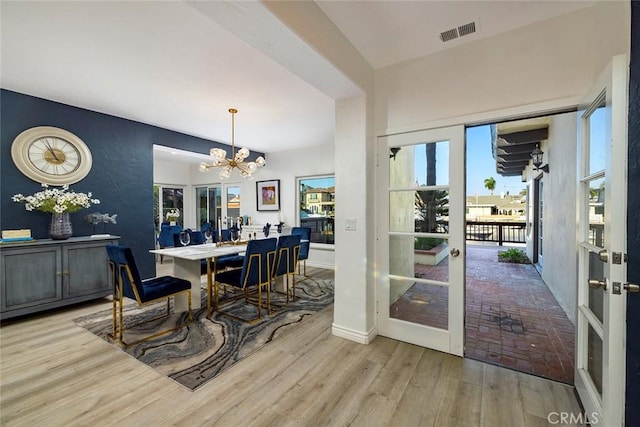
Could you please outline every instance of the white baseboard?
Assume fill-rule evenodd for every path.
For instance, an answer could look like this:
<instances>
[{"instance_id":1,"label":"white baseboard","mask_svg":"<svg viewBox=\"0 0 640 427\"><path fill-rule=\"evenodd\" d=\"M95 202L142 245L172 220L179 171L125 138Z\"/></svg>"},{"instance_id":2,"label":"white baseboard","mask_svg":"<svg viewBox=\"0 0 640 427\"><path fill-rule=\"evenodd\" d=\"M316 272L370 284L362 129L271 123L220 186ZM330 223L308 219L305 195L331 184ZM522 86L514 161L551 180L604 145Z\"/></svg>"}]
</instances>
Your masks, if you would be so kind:
<instances>
[{"instance_id":1,"label":"white baseboard","mask_svg":"<svg viewBox=\"0 0 640 427\"><path fill-rule=\"evenodd\" d=\"M307 266L310 267L326 269L334 270L336 265L328 263L315 262L307 260Z\"/></svg>"},{"instance_id":2,"label":"white baseboard","mask_svg":"<svg viewBox=\"0 0 640 427\"><path fill-rule=\"evenodd\" d=\"M334 322L332 325L332 334L339 337L363 344L369 344L377 335L377 327L373 327L366 333L347 328L337 325Z\"/></svg>"}]
</instances>

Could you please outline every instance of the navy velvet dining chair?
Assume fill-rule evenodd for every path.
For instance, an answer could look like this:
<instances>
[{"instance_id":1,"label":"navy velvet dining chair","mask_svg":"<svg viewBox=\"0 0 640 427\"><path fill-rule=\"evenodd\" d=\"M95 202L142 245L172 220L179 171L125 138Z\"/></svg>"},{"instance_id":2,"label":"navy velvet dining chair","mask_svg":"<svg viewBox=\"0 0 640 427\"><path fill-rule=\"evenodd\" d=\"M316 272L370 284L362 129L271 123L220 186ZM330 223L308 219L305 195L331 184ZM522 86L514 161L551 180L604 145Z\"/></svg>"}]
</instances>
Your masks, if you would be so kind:
<instances>
[{"instance_id":1,"label":"navy velvet dining chair","mask_svg":"<svg viewBox=\"0 0 640 427\"><path fill-rule=\"evenodd\" d=\"M211 267L214 268L214 271L220 271L224 270L228 268L238 268L242 267L244 261L244 257L240 255L227 255L218 257L215 261L215 265ZM222 238L222 242L231 242L231 231L227 229L223 229L220 233ZM218 235L217 230L214 230L213 235L212 233L214 243L218 243Z\"/></svg>"},{"instance_id":2,"label":"navy velvet dining chair","mask_svg":"<svg viewBox=\"0 0 640 427\"><path fill-rule=\"evenodd\" d=\"M173 226L168 223L162 223L159 235L157 241L160 249L167 247L171 247L175 246L174 235L182 232L182 226L178 225ZM163 257L164 256L160 255L160 263L164 262L163 261Z\"/></svg>"},{"instance_id":3,"label":"navy velvet dining chair","mask_svg":"<svg viewBox=\"0 0 640 427\"><path fill-rule=\"evenodd\" d=\"M303 264L304 268L302 276L307 277L306 266L306 261L308 258L310 246L311 232L311 227L293 227L291 231L291 235L299 235L301 240L300 246L300 250L298 260L299 260L299 264ZM300 274L300 269L298 265L298 274Z\"/></svg>"},{"instance_id":4,"label":"navy velvet dining chair","mask_svg":"<svg viewBox=\"0 0 640 427\"><path fill-rule=\"evenodd\" d=\"M214 292L214 309L221 313L248 323L253 323L261 319L262 315L262 290L266 288L267 294L267 314L271 314L271 297L270 293L271 273L276 255L276 243L277 239L273 238L266 239L252 240L247 243L247 247L244 258L242 269L228 270L216 274L213 292ZM258 312L256 317L249 319L243 318L226 311L219 310L219 286L226 284L243 291L243 295L246 302L257 305ZM250 298L249 291L252 287L257 289L257 298L255 301ZM208 296L210 300L212 289L208 287ZM237 299L233 298L232 302Z\"/></svg>"},{"instance_id":5,"label":"navy velvet dining chair","mask_svg":"<svg viewBox=\"0 0 640 427\"><path fill-rule=\"evenodd\" d=\"M183 246L182 241L187 242L187 246L198 245L206 243L206 238L204 234L201 230L196 230L186 229L180 233L174 234L174 245L177 247ZM244 258L243 256L235 255L225 255L213 260L211 264L212 270L215 273L230 268L241 268ZM201 274L207 274L207 260L201 260ZM218 240L214 237L214 243Z\"/></svg>"},{"instance_id":6,"label":"navy velvet dining chair","mask_svg":"<svg viewBox=\"0 0 640 427\"><path fill-rule=\"evenodd\" d=\"M278 277L284 276L286 298L286 302L289 303L290 294L293 300L295 300L295 272L300 250L300 235L283 235L278 238L276 257L274 268L272 270L272 274L274 281ZM290 287L290 277L292 277L292 283Z\"/></svg>"},{"instance_id":7,"label":"navy velvet dining chair","mask_svg":"<svg viewBox=\"0 0 640 427\"><path fill-rule=\"evenodd\" d=\"M197 245L206 243L206 239L203 232L196 230L186 229L181 232L173 235L174 242L174 246L176 247L192 245ZM187 243L183 245L183 241Z\"/></svg>"},{"instance_id":8,"label":"navy velvet dining chair","mask_svg":"<svg viewBox=\"0 0 640 427\"><path fill-rule=\"evenodd\" d=\"M191 308L191 283L187 280L169 276L164 276L141 280L133 254L129 247L118 245L107 245L106 249L113 288L113 301L112 338L118 340L122 345L126 346L157 337L180 328L193 320ZM170 314L170 298L185 293L188 300L188 319L174 327L160 331L131 343L125 343L124 338L125 329L130 329L136 326L166 317ZM145 306L167 299L167 309L165 315L158 316L130 325L125 328L123 316L124 297L132 299L137 302L138 306Z\"/></svg>"}]
</instances>

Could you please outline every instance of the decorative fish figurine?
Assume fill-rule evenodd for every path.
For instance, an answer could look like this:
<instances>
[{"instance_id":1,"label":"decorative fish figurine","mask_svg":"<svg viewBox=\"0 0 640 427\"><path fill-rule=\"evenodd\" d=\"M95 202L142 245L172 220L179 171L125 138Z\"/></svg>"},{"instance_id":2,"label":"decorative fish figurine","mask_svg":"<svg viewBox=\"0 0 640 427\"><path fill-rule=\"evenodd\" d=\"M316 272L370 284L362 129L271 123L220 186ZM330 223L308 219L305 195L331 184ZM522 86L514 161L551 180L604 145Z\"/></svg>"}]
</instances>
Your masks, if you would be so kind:
<instances>
[{"instance_id":1,"label":"decorative fish figurine","mask_svg":"<svg viewBox=\"0 0 640 427\"><path fill-rule=\"evenodd\" d=\"M85 220L93 225L110 223L114 224L118 223L116 222L117 214L110 215L107 213L103 214L98 212L96 212L85 216Z\"/></svg>"}]
</instances>

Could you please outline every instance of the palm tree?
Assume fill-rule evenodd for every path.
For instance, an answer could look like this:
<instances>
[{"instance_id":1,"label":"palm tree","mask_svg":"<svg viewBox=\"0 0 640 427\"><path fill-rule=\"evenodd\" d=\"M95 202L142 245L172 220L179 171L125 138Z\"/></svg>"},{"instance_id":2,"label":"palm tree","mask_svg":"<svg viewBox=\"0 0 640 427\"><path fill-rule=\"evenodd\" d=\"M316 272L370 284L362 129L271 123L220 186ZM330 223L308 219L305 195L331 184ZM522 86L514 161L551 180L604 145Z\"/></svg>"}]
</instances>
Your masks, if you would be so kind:
<instances>
[{"instance_id":1,"label":"palm tree","mask_svg":"<svg viewBox=\"0 0 640 427\"><path fill-rule=\"evenodd\" d=\"M484 185L491 193L492 196L495 188L496 182L494 178L492 177L490 177L484 180Z\"/></svg>"}]
</instances>

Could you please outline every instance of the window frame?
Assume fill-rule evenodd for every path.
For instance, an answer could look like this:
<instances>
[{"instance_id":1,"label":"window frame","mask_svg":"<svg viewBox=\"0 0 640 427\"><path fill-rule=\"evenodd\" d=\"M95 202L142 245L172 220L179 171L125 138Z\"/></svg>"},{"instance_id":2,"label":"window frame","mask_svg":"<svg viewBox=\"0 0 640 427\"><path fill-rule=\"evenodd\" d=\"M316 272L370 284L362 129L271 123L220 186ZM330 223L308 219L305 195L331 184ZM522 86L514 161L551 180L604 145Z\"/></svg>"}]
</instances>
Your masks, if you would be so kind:
<instances>
[{"instance_id":1,"label":"window frame","mask_svg":"<svg viewBox=\"0 0 640 427\"><path fill-rule=\"evenodd\" d=\"M328 174L310 175L300 176L296 177L296 206L295 210L296 226L302 226L302 219L300 215L300 207L303 202L301 199L301 192L300 190L302 181L317 179L333 179L333 186L335 191L335 173L330 173ZM332 212L334 213L334 216L328 217L334 220L332 224L334 243L324 243L311 241L309 245L313 248L323 249L334 249L335 245L335 194L327 200L334 203ZM322 201L322 197L318 197L316 201Z\"/></svg>"}]
</instances>

